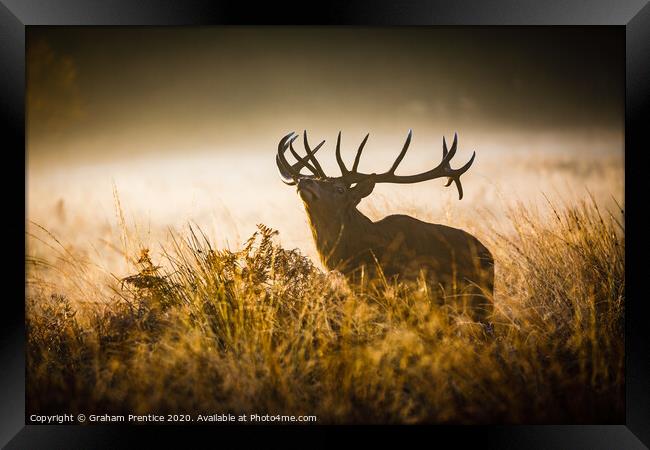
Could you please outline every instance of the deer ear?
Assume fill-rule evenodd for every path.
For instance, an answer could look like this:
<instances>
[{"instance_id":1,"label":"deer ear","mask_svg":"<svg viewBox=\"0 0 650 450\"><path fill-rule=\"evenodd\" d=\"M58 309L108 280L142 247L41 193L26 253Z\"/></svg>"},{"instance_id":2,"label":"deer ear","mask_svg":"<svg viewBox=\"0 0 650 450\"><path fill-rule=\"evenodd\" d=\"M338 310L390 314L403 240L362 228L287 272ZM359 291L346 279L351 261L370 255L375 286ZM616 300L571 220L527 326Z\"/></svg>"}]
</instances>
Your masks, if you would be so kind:
<instances>
[{"instance_id":1,"label":"deer ear","mask_svg":"<svg viewBox=\"0 0 650 450\"><path fill-rule=\"evenodd\" d=\"M375 186L375 181L372 176L357 183L355 187L351 189L351 197L352 201L355 205L359 203L361 199L369 195L373 190Z\"/></svg>"}]
</instances>

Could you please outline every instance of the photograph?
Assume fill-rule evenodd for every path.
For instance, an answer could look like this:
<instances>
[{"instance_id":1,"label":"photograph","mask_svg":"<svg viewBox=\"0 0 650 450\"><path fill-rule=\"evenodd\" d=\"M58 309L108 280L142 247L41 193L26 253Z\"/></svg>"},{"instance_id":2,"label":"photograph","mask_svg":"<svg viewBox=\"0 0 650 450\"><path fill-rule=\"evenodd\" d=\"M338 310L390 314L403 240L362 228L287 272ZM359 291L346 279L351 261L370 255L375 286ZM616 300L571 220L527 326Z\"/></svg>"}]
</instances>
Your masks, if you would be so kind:
<instances>
[{"instance_id":1,"label":"photograph","mask_svg":"<svg viewBox=\"0 0 650 450\"><path fill-rule=\"evenodd\" d=\"M451 425L626 424L625 227L626 28L603 26L211 26L29 26L25 33L25 419L27 424L305 425L404 424Z\"/></svg>"}]
</instances>

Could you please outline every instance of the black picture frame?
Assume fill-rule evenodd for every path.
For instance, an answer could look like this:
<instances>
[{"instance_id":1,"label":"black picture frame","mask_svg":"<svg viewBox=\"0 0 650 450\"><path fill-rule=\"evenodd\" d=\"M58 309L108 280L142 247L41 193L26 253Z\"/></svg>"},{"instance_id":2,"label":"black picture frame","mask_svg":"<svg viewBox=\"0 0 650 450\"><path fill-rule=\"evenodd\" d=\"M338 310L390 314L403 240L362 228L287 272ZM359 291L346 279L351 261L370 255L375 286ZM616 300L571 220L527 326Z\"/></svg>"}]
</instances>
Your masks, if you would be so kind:
<instances>
[{"instance_id":1,"label":"black picture frame","mask_svg":"<svg viewBox=\"0 0 650 450\"><path fill-rule=\"evenodd\" d=\"M4 282L12 289L5 293L1 311L0 370L0 443L8 448L120 448L144 437L151 448L155 441L170 443L175 439L187 446L187 438L221 439L225 430L237 434L241 443L290 433L294 439L313 439L314 432L319 435L317 443L339 443L341 438L340 427L215 427L134 426L126 427L62 425L25 425L25 330L23 293L25 274L17 262L25 254L25 234L25 170L25 45L26 27L52 25L288 25L387 25L410 26L439 25L611 25L625 28L626 40L625 221L627 246L626 261L626 422L619 425L556 425L477 427L363 427L371 436L383 438L417 434L433 445L443 438L460 445L468 443L500 448L618 448L646 448L650 443L650 358L644 282L646 241L643 220L643 156L650 148L647 118L650 106L650 6L646 0L593 1L569 0L536 1L532 0L473 1L413 0L408 2L374 1L339 1L308 8L305 3L293 5L269 2L254 6L245 2L197 0L176 1L166 0L0 0L0 102L4 174L1 178L5 213L3 218L5 259Z\"/></svg>"}]
</instances>

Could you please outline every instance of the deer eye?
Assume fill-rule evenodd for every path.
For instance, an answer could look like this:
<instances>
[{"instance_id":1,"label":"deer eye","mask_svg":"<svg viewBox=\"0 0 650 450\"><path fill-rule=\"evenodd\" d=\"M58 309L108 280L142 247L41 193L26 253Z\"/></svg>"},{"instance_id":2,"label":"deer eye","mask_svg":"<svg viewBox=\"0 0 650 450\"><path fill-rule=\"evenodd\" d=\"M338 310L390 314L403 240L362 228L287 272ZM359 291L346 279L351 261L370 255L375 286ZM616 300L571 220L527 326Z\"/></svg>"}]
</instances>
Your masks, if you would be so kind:
<instances>
[{"instance_id":1,"label":"deer eye","mask_svg":"<svg viewBox=\"0 0 650 450\"><path fill-rule=\"evenodd\" d=\"M344 193L344 189L341 187L337 187L336 190L339 194L343 194Z\"/></svg>"}]
</instances>

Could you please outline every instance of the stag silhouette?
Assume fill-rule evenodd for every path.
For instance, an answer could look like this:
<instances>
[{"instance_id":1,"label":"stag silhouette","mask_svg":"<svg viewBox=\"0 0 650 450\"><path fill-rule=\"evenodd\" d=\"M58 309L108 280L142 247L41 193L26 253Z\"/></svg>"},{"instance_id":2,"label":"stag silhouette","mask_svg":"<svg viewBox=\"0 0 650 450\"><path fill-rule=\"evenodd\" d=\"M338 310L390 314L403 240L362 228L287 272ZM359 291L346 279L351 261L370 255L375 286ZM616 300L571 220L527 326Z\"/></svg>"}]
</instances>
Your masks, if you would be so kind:
<instances>
[{"instance_id":1,"label":"stag silhouette","mask_svg":"<svg viewBox=\"0 0 650 450\"><path fill-rule=\"evenodd\" d=\"M443 158L437 167L415 175L396 175L395 171L407 152L412 136L410 130L401 151L389 170L383 173L364 174L358 171L361 154L370 135L365 136L357 151L352 168L348 170L341 156L341 135L339 131L336 147L336 159L341 172L340 176L328 178L315 156L325 141L310 149L306 130L303 134L306 156L301 156L294 150L293 143L299 136L290 132L279 141L276 162L282 181L289 185L295 185L305 207L318 253L325 267L331 270L339 270L352 282L375 277L379 270L384 277L410 282L420 279L440 290L439 300L481 322L487 322L492 310L494 263L491 253L479 240L465 231L444 225L427 223L406 215L391 215L374 223L357 209L359 202L371 193L377 183L414 183L446 177L448 186L455 182L461 200L464 194L459 177L468 170L474 161L476 154L461 168L451 169L450 162L457 150L457 134L449 150L443 136ZM288 149L297 162L290 164L285 156ZM303 168L312 174L300 173Z\"/></svg>"}]
</instances>

